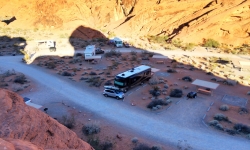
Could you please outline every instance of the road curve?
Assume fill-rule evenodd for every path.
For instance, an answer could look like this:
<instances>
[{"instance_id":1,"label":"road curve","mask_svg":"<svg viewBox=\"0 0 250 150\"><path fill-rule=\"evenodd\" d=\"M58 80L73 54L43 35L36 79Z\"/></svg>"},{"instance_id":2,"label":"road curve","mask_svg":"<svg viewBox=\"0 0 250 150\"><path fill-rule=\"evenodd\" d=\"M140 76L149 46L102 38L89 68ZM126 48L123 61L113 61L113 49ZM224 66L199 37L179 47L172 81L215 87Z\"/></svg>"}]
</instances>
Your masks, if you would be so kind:
<instances>
[{"instance_id":1,"label":"road curve","mask_svg":"<svg viewBox=\"0 0 250 150\"><path fill-rule=\"evenodd\" d=\"M111 103L104 98L99 92L95 91L89 92L89 89L80 89L68 83L63 81L55 76L56 75L46 73L40 70L35 66L31 65L27 65L21 62L21 56L5 56L0 58L0 67L7 69L14 69L19 72L21 72L35 80L40 84L47 88L54 90L62 94L66 98L77 104L82 107L100 115L102 117L106 119L119 125L132 130L137 133L142 134L148 137L166 145L176 145L179 140L188 140L188 144L190 144L193 149L202 150L246 150L250 148L250 143L247 139L238 137L230 136L222 133L207 129L206 128L202 129L186 128L185 125L174 124L173 121L169 122L155 115L150 113L144 112L133 107L122 105L118 102ZM65 88L61 88L61 83L63 83Z\"/></svg>"}]
</instances>

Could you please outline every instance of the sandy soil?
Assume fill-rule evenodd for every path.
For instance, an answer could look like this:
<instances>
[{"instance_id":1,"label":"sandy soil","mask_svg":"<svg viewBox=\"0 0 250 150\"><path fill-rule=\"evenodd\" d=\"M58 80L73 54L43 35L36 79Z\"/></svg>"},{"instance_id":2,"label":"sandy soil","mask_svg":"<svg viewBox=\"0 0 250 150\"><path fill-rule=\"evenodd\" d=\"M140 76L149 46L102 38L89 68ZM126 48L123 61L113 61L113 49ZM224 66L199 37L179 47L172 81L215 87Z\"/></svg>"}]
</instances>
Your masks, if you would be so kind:
<instances>
[{"instance_id":1,"label":"sandy soil","mask_svg":"<svg viewBox=\"0 0 250 150\"><path fill-rule=\"evenodd\" d=\"M1 88L7 89L15 92L19 94L26 93L32 91L35 87L36 85L28 78L23 74L15 71L16 70L1 70L0 75L1 82L0 87ZM18 81L15 81L20 78L22 78Z\"/></svg>"}]
</instances>

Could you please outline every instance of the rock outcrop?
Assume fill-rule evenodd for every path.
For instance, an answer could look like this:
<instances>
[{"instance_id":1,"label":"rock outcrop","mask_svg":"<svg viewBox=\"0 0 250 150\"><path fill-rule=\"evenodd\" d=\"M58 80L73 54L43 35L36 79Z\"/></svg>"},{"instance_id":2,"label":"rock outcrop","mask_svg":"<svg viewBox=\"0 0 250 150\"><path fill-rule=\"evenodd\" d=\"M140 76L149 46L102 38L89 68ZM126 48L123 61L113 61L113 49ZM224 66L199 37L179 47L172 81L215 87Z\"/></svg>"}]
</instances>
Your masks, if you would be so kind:
<instances>
[{"instance_id":1,"label":"rock outcrop","mask_svg":"<svg viewBox=\"0 0 250 150\"><path fill-rule=\"evenodd\" d=\"M43 112L41 111L26 105L23 101L22 97L13 92L2 89L0 89L0 139L0 148L5 141L7 147L15 147L20 146L26 147L24 146L33 147L30 149L69 149L90 150L94 149L87 143L78 138L76 134Z\"/></svg>"},{"instance_id":2,"label":"rock outcrop","mask_svg":"<svg viewBox=\"0 0 250 150\"><path fill-rule=\"evenodd\" d=\"M154 35L166 35L173 39L179 39L184 42L201 43L205 39L211 38L225 44L232 45L249 44L250 38L250 0L244 0L174 0L170 1L156 0L91 0L93 1L85 0L25 0L21 1L13 0L9 2L0 1L0 18L15 16L16 20L9 24L8 27L25 28L46 28L55 29L57 28L74 31L78 26L85 26L102 32L109 33L113 32L117 35L136 39L141 36Z\"/></svg>"}]
</instances>

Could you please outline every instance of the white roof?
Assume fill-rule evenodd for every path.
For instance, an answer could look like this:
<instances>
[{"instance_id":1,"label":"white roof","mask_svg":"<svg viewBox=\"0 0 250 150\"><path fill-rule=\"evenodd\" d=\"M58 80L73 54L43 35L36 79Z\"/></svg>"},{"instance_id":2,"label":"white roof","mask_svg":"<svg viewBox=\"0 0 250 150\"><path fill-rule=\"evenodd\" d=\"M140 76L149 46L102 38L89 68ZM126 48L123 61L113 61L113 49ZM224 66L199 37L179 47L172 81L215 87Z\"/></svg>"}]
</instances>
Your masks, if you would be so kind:
<instances>
[{"instance_id":1,"label":"white roof","mask_svg":"<svg viewBox=\"0 0 250 150\"><path fill-rule=\"evenodd\" d=\"M120 38L116 37L112 40L118 41L122 41Z\"/></svg>"},{"instance_id":2,"label":"white roof","mask_svg":"<svg viewBox=\"0 0 250 150\"><path fill-rule=\"evenodd\" d=\"M157 58L166 59L169 58L167 56L157 55L153 55L152 59L153 58Z\"/></svg>"},{"instance_id":3,"label":"white roof","mask_svg":"<svg viewBox=\"0 0 250 150\"><path fill-rule=\"evenodd\" d=\"M142 66L139 66L135 68L131 69L117 75L117 76L125 78L138 73L142 71L144 71L151 68L151 67L144 65L140 65Z\"/></svg>"},{"instance_id":4,"label":"white roof","mask_svg":"<svg viewBox=\"0 0 250 150\"><path fill-rule=\"evenodd\" d=\"M88 45L85 50L84 53L91 53L95 51L95 45Z\"/></svg>"},{"instance_id":5,"label":"white roof","mask_svg":"<svg viewBox=\"0 0 250 150\"><path fill-rule=\"evenodd\" d=\"M196 79L196 80L192 82L192 84L203 87L212 89L216 89L219 85L220 84L215 83L202 80Z\"/></svg>"}]
</instances>

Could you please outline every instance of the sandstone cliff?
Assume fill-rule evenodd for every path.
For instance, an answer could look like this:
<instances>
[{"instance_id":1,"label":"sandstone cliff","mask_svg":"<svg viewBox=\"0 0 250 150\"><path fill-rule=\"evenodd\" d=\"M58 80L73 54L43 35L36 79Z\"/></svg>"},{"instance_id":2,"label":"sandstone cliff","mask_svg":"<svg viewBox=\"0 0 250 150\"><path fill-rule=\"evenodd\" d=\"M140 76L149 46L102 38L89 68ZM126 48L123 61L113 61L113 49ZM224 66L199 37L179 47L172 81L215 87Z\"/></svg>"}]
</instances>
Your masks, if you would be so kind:
<instances>
[{"instance_id":1,"label":"sandstone cliff","mask_svg":"<svg viewBox=\"0 0 250 150\"><path fill-rule=\"evenodd\" d=\"M250 0L90 0L49 0L25 0L21 1L17 0L11 0L7 3L3 1L0 4L0 17L7 16L14 16L18 19L8 26L10 27L25 28L30 28L34 27L39 28L50 28L54 29L58 28L65 29L75 29L81 25L95 29L104 32L115 32L116 35L132 38L137 38L141 36L152 35L167 35L171 38L175 39L179 38L184 42L189 42L198 43L203 41L203 39L212 38L226 44L239 45L244 43L249 45L250 37Z\"/></svg>"},{"instance_id":2,"label":"sandstone cliff","mask_svg":"<svg viewBox=\"0 0 250 150\"><path fill-rule=\"evenodd\" d=\"M58 122L41 111L26 105L21 97L15 93L6 90L0 89L0 138L3 138L10 147L19 145L31 147L35 149L70 149L89 150L93 149L89 144L79 139L75 133L59 123Z\"/></svg>"}]
</instances>

